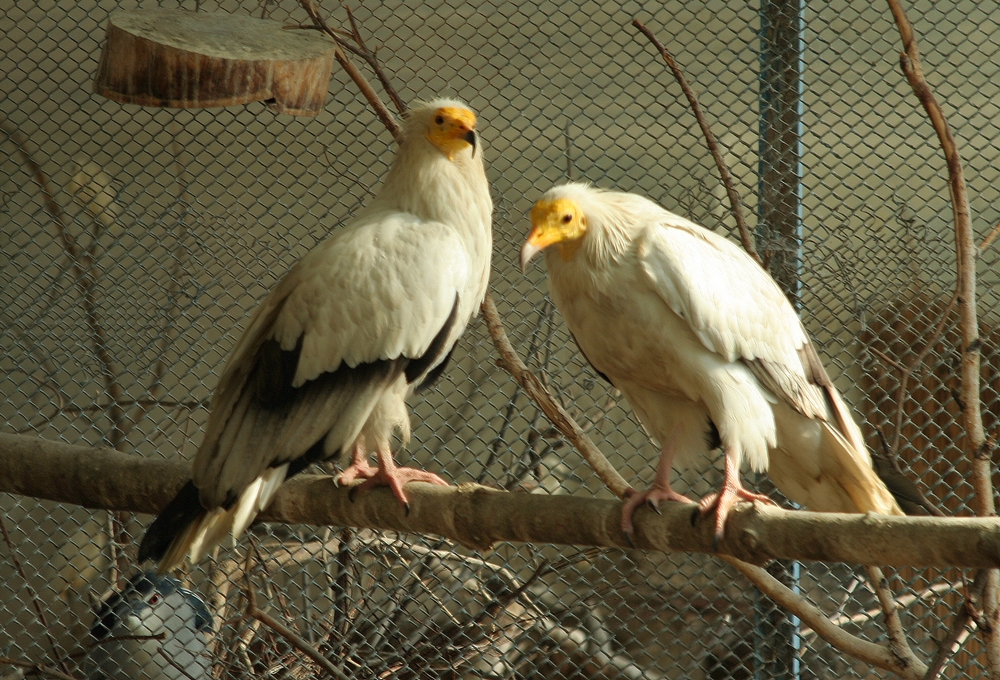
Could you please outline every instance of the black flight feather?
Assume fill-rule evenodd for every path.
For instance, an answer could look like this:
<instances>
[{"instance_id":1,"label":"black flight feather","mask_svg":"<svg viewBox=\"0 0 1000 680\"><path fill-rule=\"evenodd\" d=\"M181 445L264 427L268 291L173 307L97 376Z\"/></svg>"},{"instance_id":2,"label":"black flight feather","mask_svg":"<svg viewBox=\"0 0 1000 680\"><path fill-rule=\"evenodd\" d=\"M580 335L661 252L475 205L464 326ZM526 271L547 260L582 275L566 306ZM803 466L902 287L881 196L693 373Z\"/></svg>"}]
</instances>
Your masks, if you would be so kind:
<instances>
[{"instance_id":1,"label":"black flight feather","mask_svg":"<svg viewBox=\"0 0 1000 680\"><path fill-rule=\"evenodd\" d=\"M425 353L421 356L409 362L404 372L408 383L413 383L439 360L442 354L446 352L445 344L456 321L459 301L459 297L456 293L455 301L448 317L442 327L434 337ZM427 383L426 378L417 389L424 387ZM450 347L447 352L450 356Z\"/></svg>"},{"instance_id":2,"label":"black flight feather","mask_svg":"<svg viewBox=\"0 0 1000 680\"><path fill-rule=\"evenodd\" d=\"M282 350L276 340L267 340L260 346L245 384L251 398L257 408L274 413L290 413L293 405L302 399L313 398L330 391L375 380L389 382L403 369L406 359L378 360L353 367L342 364L334 371L325 373L299 387L292 386L302 345L301 340L293 350ZM147 530L140 545L138 556L140 563L148 559L158 563L175 539L206 510L200 502L199 491L192 481L188 481L160 513ZM292 460L275 460L269 467L277 467L287 462L289 466L286 479L292 477L316 462L340 455L340 450L326 454L324 447L325 433L299 456ZM244 489L232 489L227 495L225 509L230 508Z\"/></svg>"},{"instance_id":3,"label":"black flight feather","mask_svg":"<svg viewBox=\"0 0 1000 680\"><path fill-rule=\"evenodd\" d=\"M609 377L595 367L593 363L586 354L577 340L574 334L570 330L570 334L580 353L595 372L606 382L613 385L613 384Z\"/></svg>"},{"instance_id":4,"label":"black flight feather","mask_svg":"<svg viewBox=\"0 0 1000 680\"><path fill-rule=\"evenodd\" d=\"M188 481L171 501L163 509L148 528L141 542L138 553L139 564L148 559L158 562L166 552L173 540L204 511L199 499L199 492L192 481Z\"/></svg>"}]
</instances>

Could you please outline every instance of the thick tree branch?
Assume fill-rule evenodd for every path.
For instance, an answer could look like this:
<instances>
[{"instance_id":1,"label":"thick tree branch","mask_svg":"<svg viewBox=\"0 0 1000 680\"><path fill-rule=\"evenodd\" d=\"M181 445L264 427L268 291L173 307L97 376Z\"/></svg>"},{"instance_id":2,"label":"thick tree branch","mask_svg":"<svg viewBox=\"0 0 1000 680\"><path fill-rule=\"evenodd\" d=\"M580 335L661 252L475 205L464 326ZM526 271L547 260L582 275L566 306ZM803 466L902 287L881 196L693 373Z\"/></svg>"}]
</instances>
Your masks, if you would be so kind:
<instances>
[{"instance_id":1,"label":"thick tree branch","mask_svg":"<svg viewBox=\"0 0 1000 680\"><path fill-rule=\"evenodd\" d=\"M287 481L261 519L280 522L363 527L445 536L473 548L487 549L498 541L506 541L631 548L620 528L621 502L601 499L504 492L469 483L452 488L415 484L408 487L412 507L408 516L388 490L378 489L349 500L347 488L337 486L330 476L303 475ZM742 503L732 514L718 552L760 564L772 559L816 560L900 566L995 567L1000 564L1000 521L982 518L894 517L794 511ZM190 470L186 463L152 460L107 449L76 446L18 435L0 434L0 491L89 507L157 513L189 478ZM665 551L712 552L713 522L698 520L692 526L695 505L665 503L659 515L644 508L637 512L634 548Z\"/></svg>"}]
</instances>

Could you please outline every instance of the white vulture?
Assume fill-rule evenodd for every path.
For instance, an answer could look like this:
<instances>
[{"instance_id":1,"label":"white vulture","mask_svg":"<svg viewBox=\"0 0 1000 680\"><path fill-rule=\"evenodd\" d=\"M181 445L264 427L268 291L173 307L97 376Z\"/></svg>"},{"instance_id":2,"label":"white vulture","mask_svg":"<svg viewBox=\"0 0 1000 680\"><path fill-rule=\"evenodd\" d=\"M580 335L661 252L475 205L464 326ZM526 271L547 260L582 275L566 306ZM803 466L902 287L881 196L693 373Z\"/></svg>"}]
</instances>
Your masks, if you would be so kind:
<instances>
[{"instance_id":1,"label":"white vulture","mask_svg":"<svg viewBox=\"0 0 1000 680\"><path fill-rule=\"evenodd\" d=\"M744 488L739 479L743 462L756 471L768 471L777 488L794 502L816 511L902 514L887 488L876 475L860 431L827 374L796 312L773 279L735 243L668 211L643 197L572 183L552 188L531 210L532 230L521 251L522 271L536 254L545 250L551 296L586 359L624 395L646 428L662 447L653 486L645 492L630 494L623 507L622 529L631 535L633 511L644 501L655 508L661 500L689 501L669 485L672 466L681 468L721 446L724 453L724 481L721 489L700 501L703 514L716 507L715 536L721 539L727 513L737 500L769 500Z\"/></svg>"},{"instance_id":2,"label":"white vulture","mask_svg":"<svg viewBox=\"0 0 1000 680\"><path fill-rule=\"evenodd\" d=\"M439 99L412 109L405 118L403 140L380 192L362 212L301 259L261 302L227 362L214 394L206 433L194 460L193 477L152 523L140 545L139 560L155 559L162 574L189 557L193 564L228 533L239 536L285 480L315 462L351 452L352 462L340 475L341 483L367 478L363 486L388 485L403 505L408 501L403 486L411 480L447 484L435 474L395 465L390 446L396 432L405 446L411 431L405 398L439 378L459 336L479 308L487 289L492 245L491 222L492 204L473 112L459 101ZM368 452L377 454L378 467L369 466Z\"/></svg>"}]
</instances>

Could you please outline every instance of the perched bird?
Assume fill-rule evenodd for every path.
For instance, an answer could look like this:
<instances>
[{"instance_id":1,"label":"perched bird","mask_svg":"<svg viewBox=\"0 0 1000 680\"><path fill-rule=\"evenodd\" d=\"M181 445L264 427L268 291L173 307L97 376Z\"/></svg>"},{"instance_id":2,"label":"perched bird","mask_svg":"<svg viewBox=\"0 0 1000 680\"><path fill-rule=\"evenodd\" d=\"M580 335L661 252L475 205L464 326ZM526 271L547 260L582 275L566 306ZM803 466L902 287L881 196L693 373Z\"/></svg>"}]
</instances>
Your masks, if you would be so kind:
<instances>
[{"instance_id":1,"label":"perched bird","mask_svg":"<svg viewBox=\"0 0 1000 680\"><path fill-rule=\"evenodd\" d=\"M212 629L212 616L202 599L192 591L182 588L177 580L148 572L135 575L123 591L113 593L102 603L91 631L93 642L82 665L89 680L172 680L209 678L211 662L208 634Z\"/></svg>"},{"instance_id":2,"label":"perched bird","mask_svg":"<svg viewBox=\"0 0 1000 680\"><path fill-rule=\"evenodd\" d=\"M446 485L438 475L395 465L390 445L394 432L406 444L410 431L406 397L431 384L442 374L454 345L485 297L490 266L492 205L473 111L458 101L439 99L412 109L405 118L403 139L384 185L368 207L300 260L261 302L226 365L215 392L205 435L194 460L193 477L149 527L140 547L138 558L158 560L161 574L182 562L186 553L194 563L228 533L239 536L285 480L315 462L351 452L352 462L341 474L343 484L362 477L368 486L388 485L403 505L408 501L402 486L413 480ZM378 468L369 466L368 453L377 454Z\"/></svg>"},{"instance_id":3,"label":"perched bird","mask_svg":"<svg viewBox=\"0 0 1000 680\"><path fill-rule=\"evenodd\" d=\"M661 500L690 501L670 487L671 470L675 463L682 467L721 445L724 452L724 481L720 491L705 497L700 504L703 514L716 507L716 540L722 537L726 515L738 499L770 501L743 488L739 475L744 461L757 471L767 470L776 486L792 501L818 511L902 513L874 471L860 431L827 374L793 307L771 277L737 245L639 196L572 183L549 190L531 210L532 230L520 253L522 271L536 254L545 250L551 296L588 362L624 394L639 418L662 448L652 489L632 494L623 506L622 529L632 534L632 513L643 501L655 508Z\"/></svg>"}]
</instances>

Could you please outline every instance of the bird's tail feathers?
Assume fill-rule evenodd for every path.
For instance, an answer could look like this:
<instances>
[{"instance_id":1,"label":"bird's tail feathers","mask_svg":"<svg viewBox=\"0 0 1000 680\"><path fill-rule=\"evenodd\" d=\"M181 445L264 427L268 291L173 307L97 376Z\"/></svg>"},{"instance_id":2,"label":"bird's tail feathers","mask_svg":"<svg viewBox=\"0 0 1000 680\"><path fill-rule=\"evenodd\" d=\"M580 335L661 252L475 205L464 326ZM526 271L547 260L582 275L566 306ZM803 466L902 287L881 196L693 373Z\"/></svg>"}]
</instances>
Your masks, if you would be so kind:
<instances>
[{"instance_id":1,"label":"bird's tail feathers","mask_svg":"<svg viewBox=\"0 0 1000 680\"><path fill-rule=\"evenodd\" d=\"M234 542L243 534L260 511L266 508L285 479L288 471L288 463L280 466L267 469L250 484L229 508L218 507L202 512L175 537L160 559L156 569L160 575L179 567L187 558L193 566L215 547L223 542L227 534L231 535Z\"/></svg>"},{"instance_id":2,"label":"bird's tail feathers","mask_svg":"<svg viewBox=\"0 0 1000 680\"><path fill-rule=\"evenodd\" d=\"M841 486L850 498L858 512L872 512L890 515L904 515L889 490L876 473L871 464L871 459L866 449L858 450L843 434L828 423L823 423L822 428L823 443L822 450L834 457L829 467L830 471L825 473ZM824 510L817 507L811 509Z\"/></svg>"},{"instance_id":3,"label":"bird's tail feathers","mask_svg":"<svg viewBox=\"0 0 1000 680\"><path fill-rule=\"evenodd\" d=\"M796 503L814 511L825 512L871 512L894 515L902 514L892 495L872 468L871 459L856 426L845 435L834 418L826 420L808 418L789 406L778 404L774 409L779 445L770 451L768 474L782 493ZM860 441L860 448L854 443Z\"/></svg>"}]
</instances>

